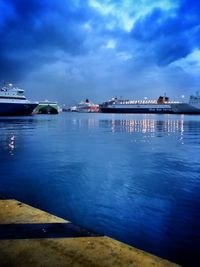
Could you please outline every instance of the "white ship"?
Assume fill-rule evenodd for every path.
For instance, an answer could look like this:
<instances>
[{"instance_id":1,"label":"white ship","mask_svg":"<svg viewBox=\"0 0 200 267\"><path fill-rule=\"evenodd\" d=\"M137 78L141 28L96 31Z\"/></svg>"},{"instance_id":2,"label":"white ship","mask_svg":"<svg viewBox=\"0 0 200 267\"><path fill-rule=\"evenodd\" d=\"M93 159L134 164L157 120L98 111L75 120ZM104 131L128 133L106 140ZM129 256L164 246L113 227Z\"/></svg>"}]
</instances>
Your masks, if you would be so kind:
<instances>
[{"instance_id":1,"label":"white ship","mask_svg":"<svg viewBox=\"0 0 200 267\"><path fill-rule=\"evenodd\" d=\"M82 101L75 106L71 107L70 110L70 111L75 112L98 112L99 110L99 105L97 105L91 102L87 99L84 101Z\"/></svg>"},{"instance_id":2,"label":"white ship","mask_svg":"<svg viewBox=\"0 0 200 267\"><path fill-rule=\"evenodd\" d=\"M16 87L11 84L4 84L4 86L0 88L0 116L11 116L28 115L32 114L33 110L35 109L38 104L37 102L32 102L28 101L24 95L24 90L21 89Z\"/></svg>"},{"instance_id":3,"label":"white ship","mask_svg":"<svg viewBox=\"0 0 200 267\"><path fill-rule=\"evenodd\" d=\"M100 111L106 113L148 113L175 114L200 114L200 96L198 92L197 91L196 95L191 95L188 103L181 102L175 101L170 101L168 97L166 96L161 96L156 100L126 100L115 98L101 104L100 107Z\"/></svg>"}]
</instances>

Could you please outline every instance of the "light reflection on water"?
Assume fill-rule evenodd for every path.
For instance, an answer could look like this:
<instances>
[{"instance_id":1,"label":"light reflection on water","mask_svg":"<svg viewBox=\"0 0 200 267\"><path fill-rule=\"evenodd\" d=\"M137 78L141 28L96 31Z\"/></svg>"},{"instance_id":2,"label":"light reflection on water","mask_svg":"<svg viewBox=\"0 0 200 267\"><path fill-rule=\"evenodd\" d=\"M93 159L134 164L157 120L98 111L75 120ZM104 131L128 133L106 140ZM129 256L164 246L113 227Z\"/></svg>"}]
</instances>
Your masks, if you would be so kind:
<instances>
[{"instance_id":1,"label":"light reflection on water","mask_svg":"<svg viewBox=\"0 0 200 267\"><path fill-rule=\"evenodd\" d=\"M112 129L113 133L122 131L130 133L136 132L147 133L152 133L161 132L165 133L180 132L180 130L183 134L184 122L183 118L180 119L182 120L171 120L157 121L154 119L147 119L137 120L139 119L131 120L111 120L109 123ZM105 121L106 125L109 122Z\"/></svg>"},{"instance_id":2,"label":"light reflection on water","mask_svg":"<svg viewBox=\"0 0 200 267\"><path fill-rule=\"evenodd\" d=\"M191 266L191 261L198 258L200 227L199 197L200 193L200 163L199 159L200 137L200 118L196 116L148 115L90 114L64 113L57 116L38 116L19 118L0 118L0 163L1 181L0 196L4 197L15 198L71 220L76 223L108 235L168 259Z\"/></svg>"}]
</instances>

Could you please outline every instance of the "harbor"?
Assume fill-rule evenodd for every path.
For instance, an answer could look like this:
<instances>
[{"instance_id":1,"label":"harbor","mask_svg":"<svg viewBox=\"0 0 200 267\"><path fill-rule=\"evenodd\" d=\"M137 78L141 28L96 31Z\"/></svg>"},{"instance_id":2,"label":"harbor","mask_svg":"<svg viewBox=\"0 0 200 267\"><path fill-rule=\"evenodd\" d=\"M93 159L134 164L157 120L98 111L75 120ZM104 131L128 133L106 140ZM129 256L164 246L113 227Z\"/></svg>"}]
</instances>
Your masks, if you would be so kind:
<instances>
[{"instance_id":1,"label":"harbor","mask_svg":"<svg viewBox=\"0 0 200 267\"><path fill-rule=\"evenodd\" d=\"M200 1L190 0L179 1L167 0L150 1L146 0L86 0L50 1L28 0L0 0L0 31L1 35L0 48L0 267L148 267L169 267L173 266L192 267L199 267L200 233L200 85Z\"/></svg>"},{"instance_id":2,"label":"harbor","mask_svg":"<svg viewBox=\"0 0 200 267\"><path fill-rule=\"evenodd\" d=\"M166 201L160 199L159 194L163 195L173 206L177 205L175 197L178 186L173 192L173 187L168 186L168 191L162 190L168 182L180 170L169 163L173 157L168 162L170 167L166 166L167 176L157 170L164 164L157 156L159 149L158 136L167 143L163 159L167 157L169 143L184 147L187 142L187 135L194 134L191 125L195 124L195 129L199 129L199 117L191 116L200 114L200 94L191 95L188 103L170 100L167 96L161 96L156 100L127 100L115 98L101 104L95 104L88 99L68 108L62 109L56 101L31 101L26 99L23 89L17 87L12 84L2 86L0 93L0 126L3 141L0 145L0 149L8 154L1 154L0 159L4 164L1 168L1 172L12 185L7 184L7 180L3 180L3 186L0 192L0 196L13 196L18 199L25 194L22 200L42 208L44 198L48 205L43 208L59 215L56 223L63 221L63 224L58 224L51 225L45 221L37 225L32 223L32 214L40 212L31 207L19 202L9 200L0 202L11 208L5 218L1 213L0 224L0 242L3 266L27 266L26 248L36 251L28 266L45 266L47 263L57 267L58 252L62 256L58 263L64 266L70 266L65 261L70 262L77 266L98 266L97 262L103 262L104 266L176 266L172 262L185 266L193 266L198 257L198 241L194 232L190 230L189 216L186 221L186 227L182 229L182 222L186 213L192 211L183 205L185 194L180 191L180 200L185 210L174 224L174 216L165 214ZM156 176L158 180L154 183L160 185L158 197L154 197L156 186L148 195L151 205L147 204L143 192L140 200L137 190L142 192L147 190L146 184L150 177L151 187ZM31 171L32 175L27 174L16 169L9 175L7 163L15 166L13 159L19 161L21 151L23 164ZM127 153L133 155L131 151L123 149L127 142L133 146L137 156L127 162ZM23 188L28 183L31 189L33 185L39 194L36 199L28 188ZM18 207L25 207L23 215L12 213L12 205L14 210ZM133 204L136 198L139 202L139 206L134 204L134 210L128 210L130 196ZM198 175L196 159L192 151L194 163L192 169L194 176ZM141 215L137 210L141 206L148 212L139 219ZM67 191L72 200L78 198L75 202L66 203L67 199L65 195ZM47 240L44 256L40 250L44 250L40 240ZM140 235L131 228L133 227L145 233L142 240ZM169 221L169 228L163 224L159 225L160 220ZM92 252L88 247L88 238L92 238ZM22 217L28 220L23 227L21 221L17 222ZM159 164L155 169L155 163L148 160L156 158ZM114 140L123 133L123 142ZM137 165L137 157L142 157L142 165ZM3 223L8 216L12 215L11 222ZM117 205L123 212L123 218L118 214ZM142 188L135 188L134 181L138 184L142 183ZM102 191L96 186L103 182L104 186ZM198 215L195 211L195 216L192 222L196 224ZM111 203L108 196L110 192L114 194ZM55 194L57 199L49 201L49 197ZM40 185L48 188L45 195ZM59 246L56 252L52 251L52 246ZM143 218L150 214L146 219L149 224L144 224ZM44 137L49 139L48 144L42 141ZM136 192L129 196L129 190L136 190ZM41 212L42 218L51 216ZM87 185L82 188L76 183L82 183ZM68 217L72 219L73 223L65 221ZM70 245L70 254L68 255L69 250L63 247ZM162 245L157 244L162 235ZM44 262L37 261L36 257L42 258ZM94 205L90 203L88 199L94 200ZM182 246L180 242L186 243L186 238L188 243ZM83 263L78 260L77 255L82 259ZM32 135L40 138L33 140ZM126 191L121 199L122 190ZM187 187L187 183L183 181L183 186ZM35 243L35 239L39 239L39 244ZM98 138L106 139L103 143ZM177 177L185 177L183 173ZM107 182L111 189L107 190ZM122 188L114 183L122 184ZM75 249L71 252L71 244ZM186 252L188 244L191 248ZM23 252L23 260L19 258ZM189 242L188 234L193 243ZM9 262L3 261L7 257ZM134 162L133 167L129 162ZM54 206L57 201L59 206ZM118 252L113 252L114 247ZM117 199L114 198L117 191ZM99 194L97 201L95 196ZM101 200L101 194L105 199ZM86 208L86 214L82 214ZM165 236L165 230L169 235ZM175 143L173 138L178 139ZM53 167L48 170L47 166ZM13 259L8 256L14 255ZM65 141L66 136L69 143ZM140 167L145 170L141 172ZM158 206L161 200L161 207ZM146 151L141 153L141 149ZM147 175L152 172L152 176ZM176 231L178 226L180 231ZM51 257L52 252L55 256Z\"/></svg>"},{"instance_id":3,"label":"harbor","mask_svg":"<svg viewBox=\"0 0 200 267\"><path fill-rule=\"evenodd\" d=\"M100 112L107 113L123 113L127 114L132 113L141 114L189 114L193 115L196 114L200 114L200 96L198 91L195 95L191 95L188 103L176 101L170 101L168 96L161 96L156 100L129 100L119 99L115 97L108 101L104 102L101 104L95 104L87 99L73 106L66 108L60 108L57 102L49 101L48 100L44 101L30 102L32 101L27 100L24 94L24 90L17 87L12 84L4 84L0 90L0 116L10 116L40 114L57 114L62 111L72 112L91 113L96 113Z\"/></svg>"},{"instance_id":4,"label":"harbor","mask_svg":"<svg viewBox=\"0 0 200 267\"><path fill-rule=\"evenodd\" d=\"M95 113L63 112L56 115L44 115L0 117L1 140L0 145L0 163L1 181L0 196L4 199L16 199L20 202L44 211L103 236L107 236L113 239L166 260L184 266L195 266L199 259L198 251L199 245L199 197L199 153L198 148L200 123L199 116L166 114L117 114ZM13 235L9 244L15 243L14 237L19 233L30 236L30 228L9 228L7 232ZM44 237L45 233L37 227L33 228L38 237ZM65 227L58 232L55 228L55 233L58 237L67 233ZM6 238L5 227L1 234ZM8 217L4 208L1 211ZM27 218L32 216L28 211ZM21 254L16 254L16 260Z\"/></svg>"}]
</instances>

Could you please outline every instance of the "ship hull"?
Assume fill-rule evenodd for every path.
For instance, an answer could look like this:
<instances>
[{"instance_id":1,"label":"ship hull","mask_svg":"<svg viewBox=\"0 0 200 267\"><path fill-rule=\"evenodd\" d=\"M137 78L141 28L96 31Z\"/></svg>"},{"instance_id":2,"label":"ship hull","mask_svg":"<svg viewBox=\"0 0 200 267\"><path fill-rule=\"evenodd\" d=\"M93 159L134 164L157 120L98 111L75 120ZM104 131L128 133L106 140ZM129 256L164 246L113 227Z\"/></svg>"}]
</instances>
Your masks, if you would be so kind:
<instances>
[{"instance_id":1,"label":"ship hull","mask_svg":"<svg viewBox=\"0 0 200 267\"><path fill-rule=\"evenodd\" d=\"M31 115L33 111L36 107L39 104L35 103L0 103L0 116L24 116Z\"/></svg>"},{"instance_id":2,"label":"ship hull","mask_svg":"<svg viewBox=\"0 0 200 267\"><path fill-rule=\"evenodd\" d=\"M156 109L140 108L100 108L100 111L104 113L141 113L158 114L170 114L175 113L171 110L161 109L160 108L158 109L154 108Z\"/></svg>"},{"instance_id":3,"label":"ship hull","mask_svg":"<svg viewBox=\"0 0 200 267\"><path fill-rule=\"evenodd\" d=\"M190 104L184 103L181 103L177 104L173 104L171 105L173 113L178 114L192 114L190 115L200 114L200 108L194 106Z\"/></svg>"}]
</instances>

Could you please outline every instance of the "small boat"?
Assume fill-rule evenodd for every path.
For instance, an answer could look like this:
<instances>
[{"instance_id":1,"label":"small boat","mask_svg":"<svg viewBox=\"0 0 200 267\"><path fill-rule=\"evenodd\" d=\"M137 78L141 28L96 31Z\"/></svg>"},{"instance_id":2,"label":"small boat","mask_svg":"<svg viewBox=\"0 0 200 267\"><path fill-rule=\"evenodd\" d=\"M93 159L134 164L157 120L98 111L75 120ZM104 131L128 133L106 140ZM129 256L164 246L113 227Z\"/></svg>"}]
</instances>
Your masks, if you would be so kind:
<instances>
[{"instance_id":1,"label":"small boat","mask_svg":"<svg viewBox=\"0 0 200 267\"><path fill-rule=\"evenodd\" d=\"M24 95L24 90L17 87L12 84L8 84L4 83L4 84L0 89L0 116L14 116L31 115L33 111L37 106L39 102L32 102L26 99Z\"/></svg>"}]
</instances>

